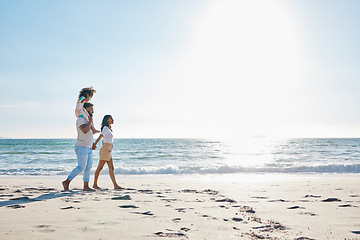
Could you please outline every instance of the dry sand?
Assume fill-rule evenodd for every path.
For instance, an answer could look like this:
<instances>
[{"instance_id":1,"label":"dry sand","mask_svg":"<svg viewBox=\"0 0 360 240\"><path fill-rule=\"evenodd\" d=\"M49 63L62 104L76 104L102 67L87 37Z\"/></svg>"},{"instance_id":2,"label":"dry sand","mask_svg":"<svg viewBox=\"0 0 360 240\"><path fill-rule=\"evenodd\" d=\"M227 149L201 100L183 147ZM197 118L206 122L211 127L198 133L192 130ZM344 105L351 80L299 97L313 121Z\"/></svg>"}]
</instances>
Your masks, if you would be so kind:
<instances>
[{"instance_id":1,"label":"dry sand","mask_svg":"<svg viewBox=\"0 0 360 240\"><path fill-rule=\"evenodd\" d=\"M82 191L82 179L80 175L70 184L70 191L62 191L61 181L66 177L0 177L0 239L179 239L360 239L360 174L324 175L248 175L230 174L228 175L184 176L163 175L159 176L117 176L119 184L126 188L125 190L113 190L108 176L100 176L99 185L104 189L91 192Z\"/></svg>"}]
</instances>

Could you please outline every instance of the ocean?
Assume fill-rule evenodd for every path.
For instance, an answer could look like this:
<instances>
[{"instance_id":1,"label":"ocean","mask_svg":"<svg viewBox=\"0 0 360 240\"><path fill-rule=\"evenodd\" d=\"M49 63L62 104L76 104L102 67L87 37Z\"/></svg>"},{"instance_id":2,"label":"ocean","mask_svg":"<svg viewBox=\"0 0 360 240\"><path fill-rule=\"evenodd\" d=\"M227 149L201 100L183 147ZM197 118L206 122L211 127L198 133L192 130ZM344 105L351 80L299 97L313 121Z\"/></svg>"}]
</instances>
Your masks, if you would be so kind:
<instances>
[{"instance_id":1,"label":"ocean","mask_svg":"<svg viewBox=\"0 0 360 240\"><path fill-rule=\"evenodd\" d=\"M128 174L133 175L144 174L219 174L244 173L360 173L360 139L317 138L307 139L284 139L278 140L259 137L232 141L209 140L203 139L114 139L113 157L116 174ZM0 175L68 175L77 164L76 156L74 151L75 139L0 139ZM98 153L102 143L99 143L97 148L94 152L92 174L95 170L99 159ZM101 174L108 174L106 165Z\"/></svg>"}]
</instances>

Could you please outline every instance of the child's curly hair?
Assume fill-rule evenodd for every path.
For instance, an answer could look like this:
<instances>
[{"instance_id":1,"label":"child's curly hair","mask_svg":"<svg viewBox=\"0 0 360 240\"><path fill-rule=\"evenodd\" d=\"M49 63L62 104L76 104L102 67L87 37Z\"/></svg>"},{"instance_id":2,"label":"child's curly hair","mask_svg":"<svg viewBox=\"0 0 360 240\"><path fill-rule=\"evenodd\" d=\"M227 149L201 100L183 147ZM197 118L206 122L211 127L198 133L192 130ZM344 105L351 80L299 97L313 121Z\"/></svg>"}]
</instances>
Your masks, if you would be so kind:
<instances>
[{"instance_id":1,"label":"child's curly hair","mask_svg":"<svg viewBox=\"0 0 360 240\"><path fill-rule=\"evenodd\" d=\"M89 96L90 98L95 94L93 93L97 93L96 92L95 88L94 90L93 87L86 87L88 88L84 88L80 91L79 96L79 98L83 96L84 98L85 96L85 98Z\"/></svg>"}]
</instances>

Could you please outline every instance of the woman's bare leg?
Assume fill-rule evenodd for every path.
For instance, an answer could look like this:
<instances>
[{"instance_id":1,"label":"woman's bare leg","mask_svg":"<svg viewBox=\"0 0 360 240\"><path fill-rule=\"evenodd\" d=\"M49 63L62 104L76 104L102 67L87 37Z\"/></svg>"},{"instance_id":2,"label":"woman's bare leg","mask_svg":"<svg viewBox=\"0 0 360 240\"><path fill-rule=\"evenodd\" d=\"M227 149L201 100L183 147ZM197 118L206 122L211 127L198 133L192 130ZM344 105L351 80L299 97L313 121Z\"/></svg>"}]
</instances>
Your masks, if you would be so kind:
<instances>
[{"instance_id":1,"label":"woman's bare leg","mask_svg":"<svg viewBox=\"0 0 360 240\"><path fill-rule=\"evenodd\" d=\"M117 184L115 176L114 171L113 159L112 158L107 162L109 169L109 174L114 186L114 189L123 189L122 187Z\"/></svg>"},{"instance_id":2,"label":"woman's bare leg","mask_svg":"<svg viewBox=\"0 0 360 240\"><path fill-rule=\"evenodd\" d=\"M101 171L106 161L100 160L98 164L98 166L95 172L95 174L93 188L97 189L101 188L97 185L98 178Z\"/></svg>"}]
</instances>

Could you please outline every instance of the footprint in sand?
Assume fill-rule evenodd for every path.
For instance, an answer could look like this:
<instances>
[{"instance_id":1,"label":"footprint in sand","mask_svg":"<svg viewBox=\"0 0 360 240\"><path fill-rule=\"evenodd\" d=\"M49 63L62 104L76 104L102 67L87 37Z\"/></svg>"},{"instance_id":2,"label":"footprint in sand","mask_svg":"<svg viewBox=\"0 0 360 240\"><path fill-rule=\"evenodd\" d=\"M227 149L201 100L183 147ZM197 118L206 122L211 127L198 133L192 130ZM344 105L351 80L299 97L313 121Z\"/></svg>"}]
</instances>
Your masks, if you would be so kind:
<instances>
[{"instance_id":1,"label":"footprint in sand","mask_svg":"<svg viewBox=\"0 0 360 240\"><path fill-rule=\"evenodd\" d=\"M309 212L302 212L298 214L304 215L315 216L316 216L316 214Z\"/></svg>"},{"instance_id":2,"label":"footprint in sand","mask_svg":"<svg viewBox=\"0 0 360 240\"><path fill-rule=\"evenodd\" d=\"M37 225L39 226L35 226L40 229L39 231L46 233L50 233L55 231L54 229L50 229L50 225Z\"/></svg>"},{"instance_id":3,"label":"footprint in sand","mask_svg":"<svg viewBox=\"0 0 360 240\"><path fill-rule=\"evenodd\" d=\"M236 203L236 201L232 199L226 198L221 199L215 200L215 202L223 202Z\"/></svg>"},{"instance_id":4,"label":"footprint in sand","mask_svg":"<svg viewBox=\"0 0 360 240\"><path fill-rule=\"evenodd\" d=\"M175 210L179 212L185 213L185 209L187 208L176 208Z\"/></svg>"},{"instance_id":5,"label":"footprint in sand","mask_svg":"<svg viewBox=\"0 0 360 240\"><path fill-rule=\"evenodd\" d=\"M268 197L264 196L253 196L250 198L259 199L268 199Z\"/></svg>"},{"instance_id":6,"label":"footprint in sand","mask_svg":"<svg viewBox=\"0 0 360 240\"><path fill-rule=\"evenodd\" d=\"M152 211L147 211L145 212L132 212L132 213L144 215L151 216L155 215L150 212Z\"/></svg>"},{"instance_id":7,"label":"footprint in sand","mask_svg":"<svg viewBox=\"0 0 360 240\"><path fill-rule=\"evenodd\" d=\"M44 187L41 187L37 188L25 188L25 191L42 191L46 192L53 191L58 191L54 188L48 188Z\"/></svg>"},{"instance_id":8,"label":"footprint in sand","mask_svg":"<svg viewBox=\"0 0 360 240\"><path fill-rule=\"evenodd\" d=\"M65 207L59 208L62 210L75 209L76 209L76 208L72 206L67 206L69 207ZM78 207L77 209L79 209Z\"/></svg>"},{"instance_id":9,"label":"footprint in sand","mask_svg":"<svg viewBox=\"0 0 360 240\"><path fill-rule=\"evenodd\" d=\"M160 199L167 202L171 202L178 201L178 199L168 199L162 198L164 199Z\"/></svg>"},{"instance_id":10,"label":"footprint in sand","mask_svg":"<svg viewBox=\"0 0 360 240\"><path fill-rule=\"evenodd\" d=\"M220 208L229 209L229 207L222 205L219 206Z\"/></svg>"},{"instance_id":11,"label":"footprint in sand","mask_svg":"<svg viewBox=\"0 0 360 240\"><path fill-rule=\"evenodd\" d=\"M16 209L22 208L25 208L25 206L16 204L14 205L10 205L6 207Z\"/></svg>"},{"instance_id":12,"label":"footprint in sand","mask_svg":"<svg viewBox=\"0 0 360 240\"><path fill-rule=\"evenodd\" d=\"M201 193L212 195L217 195L220 193L218 191L209 189L207 189L200 192Z\"/></svg>"},{"instance_id":13,"label":"footprint in sand","mask_svg":"<svg viewBox=\"0 0 360 240\"><path fill-rule=\"evenodd\" d=\"M155 236L162 237L172 238L177 237L183 237L188 238L185 234L181 233L170 233L158 232L153 234L157 235Z\"/></svg>"},{"instance_id":14,"label":"footprint in sand","mask_svg":"<svg viewBox=\"0 0 360 240\"><path fill-rule=\"evenodd\" d=\"M271 223L263 226L255 227L251 227L254 229L258 229L263 232L269 232L275 230L286 230L286 227L281 224L277 222L269 222Z\"/></svg>"},{"instance_id":15,"label":"footprint in sand","mask_svg":"<svg viewBox=\"0 0 360 240\"><path fill-rule=\"evenodd\" d=\"M123 196L117 196L110 199L114 200L131 200L131 197L129 195L125 195Z\"/></svg>"},{"instance_id":16,"label":"footprint in sand","mask_svg":"<svg viewBox=\"0 0 360 240\"><path fill-rule=\"evenodd\" d=\"M292 206L290 207L286 208L288 209L306 209L304 207L298 206Z\"/></svg>"},{"instance_id":17,"label":"footprint in sand","mask_svg":"<svg viewBox=\"0 0 360 240\"><path fill-rule=\"evenodd\" d=\"M179 230L186 231L184 232L190 231L190 229L185 227L184 227Z\"/></svg>"},{"instance_id":18,"label":"footprint in sand","mask_svg":"<svg viewBox=\"0 0 360 240\"><path fill-rule=\"evenodd\" d=\"M134 205L122 205L118 207L123 208L140 208Z\"/></svg>"},{"instance_id":19,"label":"footprint in sand","mask_svg":"<svg viewBox=\"0 0 360 240\"><path fill-rule=\"evenodd\" d=\"M200 193L196 190L189 189L185 189L178 192L187 193Z\"/></svg>"},{"instance_id":20,"label":"footprint in sand","mask_svg":"<svg viewBox=\"0 0 360 240\"><path fill-rule=\"evenodd\" d=\"M322 197L318 195L314 195L308 194L310 195L305 195L304 198L310 198L310 197L314 198L318 198Z\"/></svg>"},{"instance_id":21,"label":"footprint in sand","mask_svg":"<svg viewBox=\"0 0 360 240\"><path fill-rule=\"evenodd\" d=\"M240 222L244 220L241 218L235 218L235 217L231 219L235 222Z\"/></svg>"},{"instance_id":22,"label":"footprint in sand","mask_svg":"<svg viewBox=\"0 0 360 240\"><path fill-rule=\"evenodd\" d=\"M279 199L275 200L270 200L267 202L290 202L287 200L282 199Z\"/></svg>"},{"instance_id":23,"label":"footprint in sand","mask_svg":"<svg viewBox=\"0 0 360 240\"><path fill-rule=\"evenodd\" d=\"M353 205L347 204L342 204L344 205L339 205L339 207L353 207Z\"/></svg>"},{"instance_id":24,"label":"footprint in sand","mask_svg":"<svg viewBox=\"0 0 360 240\"><path fill-rule=\"evenodd\" d=\"M250 206L239 206L239 211L242 212L251 213L255 213L255 210Z\"/></svg>"},{"instance_id":25,"label":"footprint in sand","mask_svg":"<svg viewBox=\"0 0 360 240\"><path fill-rule=\"evenodd\" d=\"M0 195L1 198L6 197L13 197L15 195L9 194L2 194L4 195Z\"/></svg>"},{"instance_id":26,"label":"footprint in sand","mask_svg":"<svg viewBox=\"0 0 360 240\"><path fill-rule=\"evenodd\" d=\"M154 193L153 190L138 190L139 193L152 194Z\"/></svg>"},{"instance_id":27,"label":"footprint in sand","mask_svg":"<svg viewBox=\"0 0 360 240\"><path fill-rule=\"evenodd\" d=\"M321 201L324 202L340 202L342 201L338 198L328 198L326 199Z\"/></svg>"}]
</instances>

